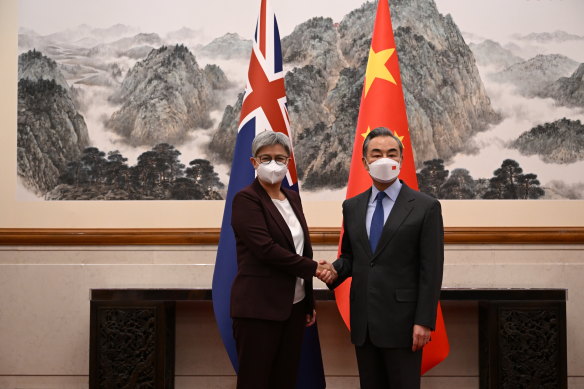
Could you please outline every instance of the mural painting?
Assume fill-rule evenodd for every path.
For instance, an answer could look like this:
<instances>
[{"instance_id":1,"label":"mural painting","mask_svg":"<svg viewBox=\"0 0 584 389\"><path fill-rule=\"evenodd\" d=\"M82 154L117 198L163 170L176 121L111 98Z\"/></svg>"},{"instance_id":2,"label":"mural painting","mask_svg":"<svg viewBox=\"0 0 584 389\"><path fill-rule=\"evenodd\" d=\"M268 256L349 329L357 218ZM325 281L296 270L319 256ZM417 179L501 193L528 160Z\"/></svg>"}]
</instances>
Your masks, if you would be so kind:
<instances>
[{"instance_id":1,"label":"mural painting","mask_svg":"<svg viewBox=\"0 0 584 389\"><path fill-rule=\"evenodd\" d=\"M102 8L117 10L107 17L91 11L89 4L71 0L50 1L53 17L50 24L43 16L44 1L21 0L18 69L18 109L17 200L25 201L86 200L222 200L225 195L259 1L231 1L220 7L197 1L167 1L164 9L152 2L126 0L123 7L109 0L100 2ZM568 22L584 12L584 4L578 1L486 1L468 2L460 0L390 0L390 4L420 189L440 199L584 199L584 26ZM304 200L340 200L344 197L376 3L357 0L341 0L316 8L301 2L293 10L281 0L271 2L280 20L286 84L295 155ZM520 23L502 16L489 29L474 21L504 13L526 15Z\"/></svg>"}]
</instances>

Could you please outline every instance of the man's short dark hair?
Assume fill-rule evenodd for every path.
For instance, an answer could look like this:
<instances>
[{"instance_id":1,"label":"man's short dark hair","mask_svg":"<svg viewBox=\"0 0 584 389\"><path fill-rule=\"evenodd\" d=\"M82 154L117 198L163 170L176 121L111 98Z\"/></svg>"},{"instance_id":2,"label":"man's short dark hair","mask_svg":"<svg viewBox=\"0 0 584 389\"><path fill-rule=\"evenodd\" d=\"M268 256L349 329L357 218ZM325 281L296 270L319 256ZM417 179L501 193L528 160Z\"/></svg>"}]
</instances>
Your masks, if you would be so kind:
<instances>
[{"instance_id":1,"label":"man's short dark hair","mask_svg":"<svg viewBox=\"0 0 584 389\"><path fill-rule=\"evenodd\" d=\"M403 155L403 145L399 138L392 133L388 128L384 127L378 127L373 130L369 132L369 133L365 139L363 145L362 155L365 157L367 153L368 143L374 138L379 136L383 136L390 137L396 140L399 147L400 155Z\"/></svg>"}]
</instances>

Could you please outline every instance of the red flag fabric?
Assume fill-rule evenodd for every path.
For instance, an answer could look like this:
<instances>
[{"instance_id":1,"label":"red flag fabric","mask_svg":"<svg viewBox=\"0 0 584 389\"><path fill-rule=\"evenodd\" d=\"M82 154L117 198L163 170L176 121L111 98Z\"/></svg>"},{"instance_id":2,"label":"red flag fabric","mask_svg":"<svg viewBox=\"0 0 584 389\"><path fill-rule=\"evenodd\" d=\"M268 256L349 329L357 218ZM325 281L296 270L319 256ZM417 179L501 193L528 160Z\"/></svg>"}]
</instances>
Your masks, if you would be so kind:
<instances>
[{"instance_id":1,"label":"red flag fabric","mask_svg":"<svg viewBox=\"0 0 584 389\"><path fill-rule=\"evenodd\" d=\"M346 198L350 198L367 190L372 184L371 178L361 162L363 142L368 133L377 127L383 126L388 128L402 141L404 148L400 177L404 181L412 188L417 190L418 186L412 148L407 120L406 109L401 83L398 59L392 27L388 0L379 0L363 89L352 155ZM432 340L423 348L422 374L438 364L447 357L449 350L449 345L440 305L438 305L436 328L432 335ZM334 290L338 308L346 325L350 328L349 294L351 282L350 278Z\"/></svg>"}]
</instances>

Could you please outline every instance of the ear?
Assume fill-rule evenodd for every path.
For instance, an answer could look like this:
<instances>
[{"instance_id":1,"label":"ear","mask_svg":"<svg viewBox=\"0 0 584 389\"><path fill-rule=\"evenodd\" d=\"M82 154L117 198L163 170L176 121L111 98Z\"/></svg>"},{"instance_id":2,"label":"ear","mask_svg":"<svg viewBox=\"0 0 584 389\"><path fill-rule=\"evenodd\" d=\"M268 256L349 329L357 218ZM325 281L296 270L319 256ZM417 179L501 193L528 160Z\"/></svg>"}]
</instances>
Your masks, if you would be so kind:
<instances>
[{"instance_id":1,"label":"ear","mask_svg":"<svg viewBox=\"0 0 584 389\"><path fill-rule=\"evenodd\" d=\"M257 169L258 164L255 158L251 157L250 160L251 163L254 169Z\"/></svg>"},{"instance_id":2,"label":"ear","mask_svg":"<svg viewBox=\"0 0 584 389\"><path fill-rule=\"evenodd\" d=\"M369 171L369 167L368 165L365 157L362 157L362 162L364 167L366 171Z\"/></svg>"}]
</instances>

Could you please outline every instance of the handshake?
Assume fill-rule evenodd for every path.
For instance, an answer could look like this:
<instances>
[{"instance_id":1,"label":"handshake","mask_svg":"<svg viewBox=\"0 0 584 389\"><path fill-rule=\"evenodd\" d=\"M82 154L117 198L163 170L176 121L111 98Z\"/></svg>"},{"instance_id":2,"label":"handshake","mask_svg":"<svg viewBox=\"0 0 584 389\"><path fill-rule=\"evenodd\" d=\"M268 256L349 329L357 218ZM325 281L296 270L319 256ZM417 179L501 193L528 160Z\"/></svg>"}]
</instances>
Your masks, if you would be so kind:
<instances>
[{"instance_id":1,"label":"handshake","mask_svg":"<svg viewBox=\"0 0 584 389\"><path fill-rule=\"evenodd\" d=\"M338 275L335 269L332 264L324 260L320 260L318 264L315 276L322 281L328 284L333 283L337 279Z\"/></svg>"}]
</instances>

